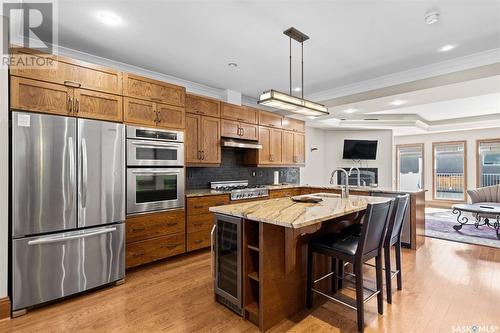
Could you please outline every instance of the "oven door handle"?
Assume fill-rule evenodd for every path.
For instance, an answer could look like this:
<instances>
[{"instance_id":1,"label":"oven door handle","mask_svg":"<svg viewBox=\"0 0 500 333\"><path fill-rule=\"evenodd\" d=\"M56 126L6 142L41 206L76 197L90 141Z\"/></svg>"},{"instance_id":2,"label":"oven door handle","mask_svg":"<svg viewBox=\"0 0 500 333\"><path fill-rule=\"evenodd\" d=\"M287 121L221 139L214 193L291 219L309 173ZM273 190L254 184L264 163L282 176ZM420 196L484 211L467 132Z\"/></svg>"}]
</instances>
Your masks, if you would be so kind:
<instances>
[{"instance_id":1,"label":"oven door handle","mask_svg":"<svg viewBox=\"0 0 500 333\"><path fill-rule=\"evenodd\" d=\"M142 147L170 147L179 148L181 145L181 143L159 143L153 142L135 141L131 141L130 143L135 146Z\"/></svg>"},{"instance_id":2,"label":"oven door handle","mask_svg":"<svg viewBox=\"0 0 500 333\"><path fill-rule=\"evenodd\" d=\"M152 171L132 171L131 170L132 174L139 175L143 175L160 174L167 174L165 175L172 174L180 174L180 171L158 171L154 170Z\"/></svg>"}]
</instances>

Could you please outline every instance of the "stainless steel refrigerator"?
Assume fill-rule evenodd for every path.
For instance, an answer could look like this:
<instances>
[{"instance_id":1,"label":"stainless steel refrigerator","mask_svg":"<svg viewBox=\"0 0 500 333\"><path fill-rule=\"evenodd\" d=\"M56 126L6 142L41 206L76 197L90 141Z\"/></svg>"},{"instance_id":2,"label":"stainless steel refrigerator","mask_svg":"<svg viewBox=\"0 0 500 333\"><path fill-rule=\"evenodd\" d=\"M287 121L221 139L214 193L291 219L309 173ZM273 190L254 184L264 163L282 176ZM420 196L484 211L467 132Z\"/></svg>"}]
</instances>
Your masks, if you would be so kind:
<instances>
[{"instance_id":1,"label":"stainless steel refrigerator","mask_svg":"<svg viewBox=\"0 0 500 333\"><path fill-rule=\"evenodd\" d=\"M109 122L13 111L12 115L11 200L12 267L11 286L13 312L123 279L125 274L124 252L125 248L125 150L124 125Z\"/></svg>"}]
</instances>

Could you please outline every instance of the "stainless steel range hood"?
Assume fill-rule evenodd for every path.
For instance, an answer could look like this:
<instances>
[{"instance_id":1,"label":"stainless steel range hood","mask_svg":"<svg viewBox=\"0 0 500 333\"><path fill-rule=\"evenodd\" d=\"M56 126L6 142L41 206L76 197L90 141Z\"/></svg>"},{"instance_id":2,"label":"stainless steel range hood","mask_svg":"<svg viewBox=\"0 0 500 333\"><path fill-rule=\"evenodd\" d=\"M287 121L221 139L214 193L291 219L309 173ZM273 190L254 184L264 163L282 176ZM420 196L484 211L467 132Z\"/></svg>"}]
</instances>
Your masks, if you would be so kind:
<instances>
[{"instance_id":1,"label":"stainless steel range hood","mask_svg":"<svg viewBox=\"0 0 500 333\"><path fill-rule=\"evenodd\" d=\"M263 149L262 145L255 141L242 140L236 139L222 138L221 142L221 146L224 147L240 148L247 149Z\"/></svg>"}]
</instances>

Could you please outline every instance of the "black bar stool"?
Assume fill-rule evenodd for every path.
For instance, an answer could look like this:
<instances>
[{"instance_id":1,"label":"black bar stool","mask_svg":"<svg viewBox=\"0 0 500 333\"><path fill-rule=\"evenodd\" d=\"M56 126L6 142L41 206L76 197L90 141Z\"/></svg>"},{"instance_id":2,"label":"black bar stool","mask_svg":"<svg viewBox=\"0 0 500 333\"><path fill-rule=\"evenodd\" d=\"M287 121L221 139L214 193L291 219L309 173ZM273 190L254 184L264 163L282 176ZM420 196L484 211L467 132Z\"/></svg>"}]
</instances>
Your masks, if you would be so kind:
<instances>
[{"instance_id":1,"label":"black bar stool","mask_svg":"<svg viewBox=\"0 0 500 333\"><path fill-rule=\"evenodd\" d=\"M382 264L381 260L383 243L394 199L386 202L375 204L368 204L365 215L360 235L345 235L337 233L326 235L313 240L309 244L308 248L306 304L307 308L312 308L312 293L314 292L322 295L333 301L338 302L351 308L357 310L358 331L362 332L364 328L364 303L376 295L379 313L383 315L382 276ZM354 304L350 304L348 298L342 294L336 295L337 287L337 268L339 260L354 264L355 278L356 300ZM313 260L315 252L331 257L333 271L318 279L313 278L314 265ZM376 291L363 287L363 264L373 258L376 262ZM332 295L314 288L314 284L332 275ZM369 296L364 297L365 290L370 292Z\"/></svg>"},{"instance_id":2,"label":"black bar stool","mask_svg":"<svg viewBox=\"0 0 500 333\"><path fill-rule=\"evenodd\" d=\"M402 279L401 256L401 242L402 228L408 208L410 199L409 193L401 196L396 197L394 203L387 229L387 233L384 242L384 271L385 271L387 302L392 305L392 284L391 282L394 277L397 277L397 289L402 291ZM359 235L361 231L361 225L353 225L341 231L344 236L351 235ZM395 249L396 269L392 271L391 264L391 250L394 245ZM340 278L344 276L344 263L339 263L338 269ZM342 279L339 279L338 282L338 288L342 288ZM374 267L376 266L370 263L364 263L367 265Z\"/></svg>"}]
</instances>

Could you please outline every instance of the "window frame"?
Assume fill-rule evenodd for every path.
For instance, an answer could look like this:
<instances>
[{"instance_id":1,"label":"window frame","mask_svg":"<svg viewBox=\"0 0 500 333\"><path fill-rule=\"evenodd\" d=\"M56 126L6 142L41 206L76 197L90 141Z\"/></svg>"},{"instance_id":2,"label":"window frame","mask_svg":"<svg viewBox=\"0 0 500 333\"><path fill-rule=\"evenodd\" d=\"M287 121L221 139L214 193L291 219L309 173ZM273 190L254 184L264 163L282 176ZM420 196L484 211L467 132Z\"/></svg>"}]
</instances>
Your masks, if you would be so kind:
<instances>
[{"instance_id":1,"label":"window frame","mask_svg":"<svg viewBox=\"0 0 500 333\"><path fill-rule=\"evenodd\" d=\"M417 143L413 144L397 144L396 147L396 187L399 192L400 188L400 148L409 147L416 147L421 148L422 154L422 183L421 181L422 186L422 190L425 190L425 144L423 143Z\"/></svg>"},{"instance_id":2,"label":"window frame","mask_svg":"<svg viewBox=\"0 0 500 333\"><path fill-rule=\"evenodd\" d=\"M476 142L476 157L475 155L476 163L476 188L478 188L481 186L480 183L480 169L481 171L480 164L480 144L483 143L500 143L500 138L492 138L490 139L477 139Z\"/></svg>"},{"instance_id":3,"label":"window frame","mask_svg":"<svg viewBox=\"0 0 500 333\"><path fill-rule=\"evenodd\" d=\"M458 140L456 141L446 141L432 142L432 195L433 201L456 203L467 202L467 178L468 174L467 169L467 140ZM445 145L448 144L463 144L464 149L463 152L464 157L463 161L464 179L463 183L464 191L462 200L445 199L436 197L436 172L435 163L436 159L435 154L435 147L441 145Z\"/></svg>"}]
</instances>

